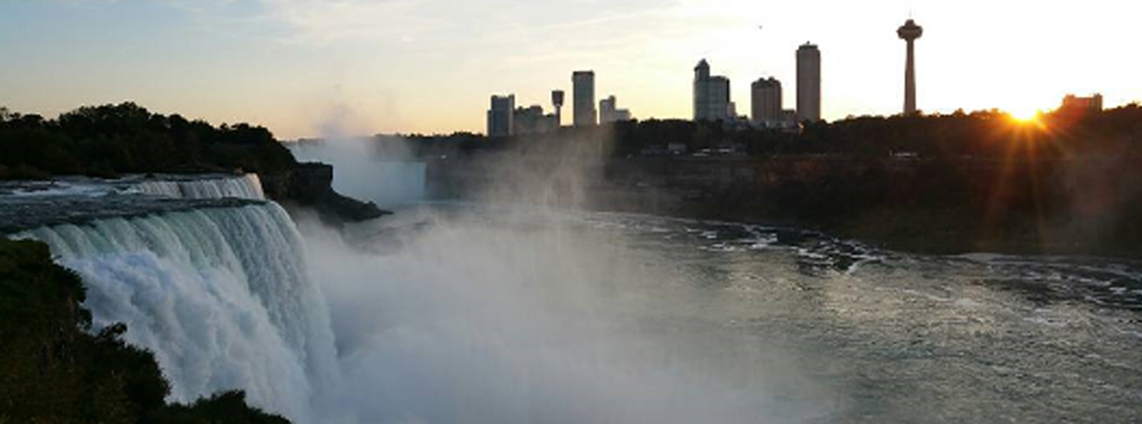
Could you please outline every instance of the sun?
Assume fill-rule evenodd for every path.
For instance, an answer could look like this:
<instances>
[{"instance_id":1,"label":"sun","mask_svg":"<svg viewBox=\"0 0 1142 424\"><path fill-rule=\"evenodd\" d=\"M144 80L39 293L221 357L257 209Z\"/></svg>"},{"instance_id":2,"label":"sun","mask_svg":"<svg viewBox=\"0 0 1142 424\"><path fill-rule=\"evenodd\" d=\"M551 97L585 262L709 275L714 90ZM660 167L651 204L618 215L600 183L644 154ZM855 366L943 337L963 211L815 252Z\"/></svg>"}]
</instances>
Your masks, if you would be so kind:
<instances>
[{"instance_id":1,"label":"sun","mask_svg":"<svg viewBox=\"0 0 1142 424\"><path fill-rule=\"evenodd\" d=\"M1012 119L1020 123L1036 123L1039 119L1042 111L1034 109L1018 109L1009 111L1008 112Z\"/></svg>"}]
</instances>

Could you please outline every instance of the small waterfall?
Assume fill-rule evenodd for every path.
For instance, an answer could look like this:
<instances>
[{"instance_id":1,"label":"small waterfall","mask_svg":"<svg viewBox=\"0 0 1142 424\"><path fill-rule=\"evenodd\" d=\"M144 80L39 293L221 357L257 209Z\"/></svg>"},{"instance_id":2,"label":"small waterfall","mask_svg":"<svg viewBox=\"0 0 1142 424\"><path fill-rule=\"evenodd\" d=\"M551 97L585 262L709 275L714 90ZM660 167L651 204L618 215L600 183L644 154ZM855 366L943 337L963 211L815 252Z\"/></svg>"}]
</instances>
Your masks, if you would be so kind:
<instances>
[{"instance_id":1,"label":"small waterfall","mask_svg":"<svg viewBox=\"0 0 1142 424\"><path fill-rule=\"evenodd\" d=\"M135 185L135 189L144 194L176 198L197 199L236 198L258 200L264 200L265 198L260 180L257 174L250 173L240 177L229 177L194 180L150 180L141 182Z\"/></svg>"},{"instance_id":2,"label":"small waterfall","mask_svg":"<svg viewBox=\"0 0 1142 424\"><path fill-rule=\"evenodd\" d=\"M245 389L253 405L283 414L297 422L313 422L312 404L315 393L334 384L338 376L335 346L327 307L319 289L308 278L300 236L286 212L273 202L237 208L206 209L127 219L104 219L84 226L66 225L35 229L15 236L46 241L61 264L80 273L88 289L87 307L92 310L97 327L120 322L127 324L126 341L153 351L172 385L172 400L189 401L224 390ZM192 189L181 193L218 193L238 185L206 184L218 188L214 191Z\"/></svg>"}]
</instances>

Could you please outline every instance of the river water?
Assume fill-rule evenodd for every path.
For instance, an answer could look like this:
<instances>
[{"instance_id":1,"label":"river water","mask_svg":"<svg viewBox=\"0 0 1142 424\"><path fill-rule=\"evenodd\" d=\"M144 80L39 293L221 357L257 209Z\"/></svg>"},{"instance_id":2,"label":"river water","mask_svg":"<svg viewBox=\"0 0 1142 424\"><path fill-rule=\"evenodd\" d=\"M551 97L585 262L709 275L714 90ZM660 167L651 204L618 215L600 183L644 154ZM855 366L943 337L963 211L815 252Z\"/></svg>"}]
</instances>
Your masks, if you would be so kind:
<instances>
[{"instance_id":1,"label":"river water","mask_svg":"<svg viewBox=\"0 0 1142 424\"><path fill-rule=\"evenodd\" d=\"M331 230L303 213L293 217L262 197L254 176L220 176L112 182L81 180L0 187L0 230L48 242L57 260L82 275L96 324L127 323L126 341L153 351L173 386L171 400L186 402L223 390L243 389L253 404L303 423L788 423L1137 422L1142 415L1142 262L1126 259L987 255L931 256L893 252L804 230L635 215L472 204L411 202L384 219Z\"/></svg>"},{"instance_id":2,"label":"river water","mask_svg":"<svg viewBox=\"0 0 1142 424\"><path fill-rule=\"evenodd\" d=\"M622 414L577 415L579 409L629 408L631 421L645 422L648 410L661 410L671 423L691 411L702 411L687 418L708 422L1134 422L1142 416L1142 263L1128 260L1064 257L1027 257L991 255L927 256L884 251L859 243L801 230L608 213L524 212L451 205L398 213L397 223L357 228L351 244L376 246L382 264L378 271L400 276L402 282L449 281L449 292L457 278L482 287L462 290L431 315L465 323L456 334L510 333L496 350L469 343L448 346L465 352L438 359L492 370L489 375L403 375L444 387L453 405L506 404L487 399L490 391L517 398L532 413L543 413L543 423L562 413L586 419L611 418ZM394 367L442 366L428 359L437 348L420 346L405 353L408 358L384 361ZM362 292L338 296L333 289L334 322L353 321L336 311L353 309ZM403 304L430 295L405 291L389 294ZM565 352L561 360L536 360L545 349ZM440 267L431 277L409 266ZM490 386L466 389L467 381L482 379ZM544 401L579 405L546 408ZM400 314L385 314L385 319L400 323ZM568 376L548 368L576 369ZM455 312L485 307L492 312ZM456 421L456 414L435 418Z\"/></svg>"}]
</instances>

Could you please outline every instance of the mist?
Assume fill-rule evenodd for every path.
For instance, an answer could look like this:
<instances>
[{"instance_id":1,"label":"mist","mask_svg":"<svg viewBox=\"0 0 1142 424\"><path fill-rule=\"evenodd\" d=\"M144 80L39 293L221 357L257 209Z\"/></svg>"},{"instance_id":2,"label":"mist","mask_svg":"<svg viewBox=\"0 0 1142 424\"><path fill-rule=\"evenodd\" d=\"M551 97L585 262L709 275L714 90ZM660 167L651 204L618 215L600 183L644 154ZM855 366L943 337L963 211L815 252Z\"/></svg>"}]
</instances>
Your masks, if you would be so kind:
<instances>
[{"instance_id":1,"label":"mist","mask_svg":"<svg viewBox=\"0 0 1142 424\"><path fill-rule=\"evenodd\" d=\"M289 144L290 149L299 161L316 161L335 165L333 187L337 192L356 198L372 201L383 207L391 207L424 201L426 163L415 158L405 141L398 137L379 137L366 138L335 135L320 141L308 141Z\"/></svg>"},{"instance_id":2,"label":"mist","mask_svg":"<svg viewBox=\"0 0 1142 424\"><path fill-rule=\"evenodd\" d=\"M708 322L692 309L700 296L707 296L669 271L646 266L638 250L621 237L603 232L583 231L581 211L599 154L606 151L595 142L565 144L560 152L539 159L523 148L480 159L497 177L474 196L477 206L472 203L405 208L394 217L335 230L311 219L300 220L313 276L329 303L343 382L323 395L326 419L354 423L563 423L621 422L632 423L793 423L821 416L836 407L836 395L801 372L796 353L767 345L763 338L726 330L724 323ZM338 190L384 204L390 191L376 191L390 183L376 180L408 168L385 169L408 151L388 150L381 160L364 154L363 142L326 143L319 153L336 166ZM419 183L417 179L397 176L398 184ZM423 192L423 186L394 192Z\"/></svg>"},{"instance_id":3,"label":"mist","mask_svg":"<svg viewBox=\"0 0 1142 424\"><path fill-rule=\"evenodd\" d=\"M496 209L493 217L470 211L444 216L437 212L420 212L404 217L405 222L366 225L352 229L356 234L372 234L353 241L313 223L303 223L313 272L330 305L344 383L331 394L337 401L332 410L353 412L348 422L501 423L567 422L688 423L798 422L822 412L820 399L830 399L826 390L800 375L793 355L765 345L766 341L725 332L718 324L680 319L699 293L658 270L639 266L636 252L610 236L575 231L574 217L541 210L516 211ZM377 249L362 244L383 240L388 247Z\"/></svg>"}]
</instances>

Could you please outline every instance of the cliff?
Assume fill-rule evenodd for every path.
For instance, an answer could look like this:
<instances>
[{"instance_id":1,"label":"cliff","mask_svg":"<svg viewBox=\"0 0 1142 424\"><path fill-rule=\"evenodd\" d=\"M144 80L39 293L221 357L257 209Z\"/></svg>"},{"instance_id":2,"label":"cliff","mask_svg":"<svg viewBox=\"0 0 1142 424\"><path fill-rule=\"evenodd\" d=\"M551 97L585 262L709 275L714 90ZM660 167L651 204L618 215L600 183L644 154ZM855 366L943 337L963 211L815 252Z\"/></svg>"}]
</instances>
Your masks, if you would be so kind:
<instances>
[{"instance_id":1,"label":"cliff","mask_svg":"<svg viewBox=\"0 0 1142 424\"><path fill-rule=\"evenodd\" d=\"M516 157L508 161L479 156L430 163L428 186L436 198L466 198L486 201L539 202L555 206L804 227L878 243L894 249L935 253L1000 252L1021 253L1060 253L1141 256L1142 228L1132 217L1142 214L1142 188L1133 184L1142 172L1128 160L979 160L975 159L933 160L846 157L822 155L795 155L770 157L652 158L617 159L573 165L558 157Z\"/></svg>"},{"instance_id":2,"label":"cliff","mask_svg":"<svg viewBox=\"0 0 1142 424\"><path fill-rule=\"evenodd\" d=\"M321 163L301 163L283 172L272 173L260 176L264 191L269 198L278 202L291 211L300 208L309 208L315 211L323 222L333 224L370 220L385 216L392 213L380 209L372 202L362 202L339 194L332 188L333 178L333 166Z\"/></svg>"}]
</instances>

